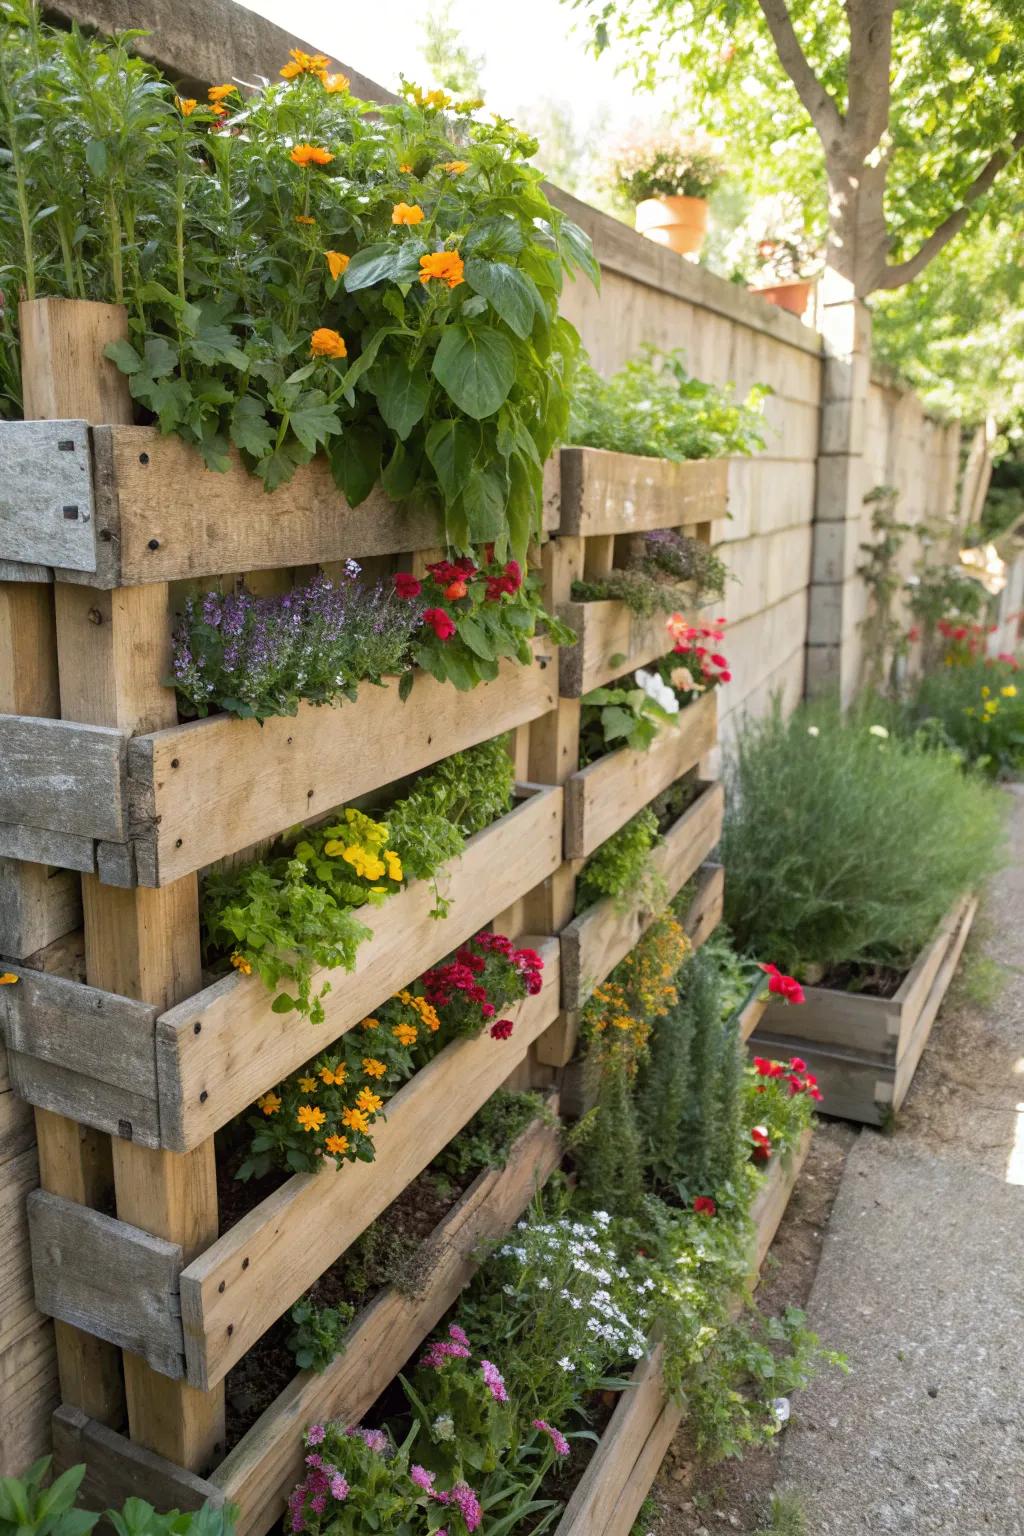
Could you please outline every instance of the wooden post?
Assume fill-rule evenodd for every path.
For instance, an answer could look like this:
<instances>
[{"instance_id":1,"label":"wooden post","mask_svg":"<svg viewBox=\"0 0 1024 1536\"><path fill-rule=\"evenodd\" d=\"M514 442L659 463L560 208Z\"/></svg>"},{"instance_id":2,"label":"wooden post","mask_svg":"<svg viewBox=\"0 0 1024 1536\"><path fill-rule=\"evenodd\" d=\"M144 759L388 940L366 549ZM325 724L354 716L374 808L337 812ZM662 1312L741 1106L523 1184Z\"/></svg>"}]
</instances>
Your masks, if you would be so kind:
<instances>
[{"instance_id":1,"label":"wooden post","mask_svg":"<svg viewBox=\"0 0 1024 1536\"><path fill-rule=\"evenodd\" d=\"M168 671L169 593L164 583L107 592L63 583L57 588L56 621L61 708L65 718L144 732L177 723L175 696L161 681ZM88 983L166 1008L199 989L201 977L197 877L193 874L165 888L126 890L103 886L94 876L82 877ZM131 403L124 378L102 357L104 343L125 334L125 314L116 308L64 300L44 300L22 306L25 369L33 374L40 392L50 389L63 414L99 423L132 421ZM213 1139L185 1155L150 1150L119 1139L111 1147L118 1217L153 1234L181 1244L188 1262L217 1236L218 1227ZM224 1387L205 1394L155 1372L142 1358L126 1352L123 1358L129 1429L134 1441L193 1472L207 1469L223 1446Z\"/></svg>"}]
</instances>

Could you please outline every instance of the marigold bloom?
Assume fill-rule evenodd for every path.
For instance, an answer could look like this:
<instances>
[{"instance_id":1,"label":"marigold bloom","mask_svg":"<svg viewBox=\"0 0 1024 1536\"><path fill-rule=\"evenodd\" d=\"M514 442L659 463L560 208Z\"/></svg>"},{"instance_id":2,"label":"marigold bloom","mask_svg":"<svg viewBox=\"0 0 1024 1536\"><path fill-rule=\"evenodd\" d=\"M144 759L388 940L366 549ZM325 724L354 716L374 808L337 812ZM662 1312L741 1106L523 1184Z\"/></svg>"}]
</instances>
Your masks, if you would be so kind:
<instances>
[{"instance_id":1,"label":"marigold bloom","mask_svg":"<svg viewBox=\"0 0 1024 1536\"><path fill-rule=\"evenodd\" d=\"M239 952L235 951L230 958L231 963L242 975L250 975L252 972L252 965L250 961Z\"/></svg>"},{"instance_id":2,"label":"marigold bloom","mask_svg":"<svg viewBox=\"0 0 1024 1536\"><path fill-rule=\"evenodd\" d=\"M321 1108L305 1104L299 1106L297 1113L297 1122L305 1132L316 1132L322 1127L326 1119L326 1114Z\"/></svg>"},{"instance_id":3,"label":"marigold bloom","mask_svg":"<svg viewBox=\"0 0 1024 1536\"><path fill-rule=\"evenodd\" d=\"M198 101L193 98L182 98L176 95L174 98L174 104L184 118L192 115L198 106Z\"/></svg>"},{"instance_id":4,"label":"marigold bloom","mask_svg":"<svg viewBox=\"0 0 1024 1536\"><path fill-rule=\"evenodd\" d=\"M379 1022L376 1018L368 1017L362 1021L360 1027L366 1030L375 1030L379 1028Z\"/></svg>"},{"instance_id":5,"label":"marigold bloom","mask_svg":"<svg viewBox=\"0 0 1024 1536\"><path fill-rule=\"evenodd\" d=\"M314 217L307 215L295 215L295 222L300 225L309 226L315 225L316 221Z\"/></svg>"},{"instance_id":6,"label":"marigold bloom","mask_svg":"<svg viewBox=\"0 0 1024 1536\"><path fill-rule=\"evenodd\" d=\"M1018 692L1017 688L1014 684L1010 684L1002 687L1001 692L1002 697L1007 698L1015 698Z\"/></svg>"},{"instance_id":7,"label":"marigold bloom","mask_svg":"<svg viewBox=\"0 0 1024 1536\"><path fill-rule=\"evenodd\" d=\"M208 90L208 98L211 103L219 104L238 90L237 86L232 83L211 86Z\"/></svg>"},{"instance_id":8,"label":"marigold bloom","mask_svg":"<svg viewBox=\"0 0 1024 1536\"><path fill-rule=\"evenodd\" d=\"M462 175L469 167L469 162L458 160L453 160L442 165L441 169L447 173L454 175Z\"/></svg>"},{"instance_id":9,"label":"marigold bloom","mask_svg":"<svg viewBox=\"0 0 1024 1536\"><path fill-rule=\"evenodd\" d=\"M326 1138L325 1143L326 1150L330 1153L336 1155L341 1155L348 1151L349 1143L348 1138L340 1134L332 1134Z\"/></svg>"},{"instance_id":10,"label":"marigold bloom","mask_svg":"<svg viewBox=\"0 0 1024 1536\"><path fill-rule=\"evenodd\" d=\"M310 74L324 80L329 62L328 58L320 53L311 55L298 48L289 49L290 60L280 71L281 77L287 80L294 79L303 74Z\"/></svg>"},{"instance_id":11,"label":"marigold bloom","mask_svg":"<svg viewBox=\"0 0 1024 1536\"><path fill-rule=\"evenodd\" d=\"M294 146L290 153L290 159L297 165L304 167L312 165L325 166L333 160L334 155L323 147L306 143L301 143Z\"/></svg>"},{"instance_id":12,"label":"marigold bloom","mask_svg":"<svg viewBox=\"0 0 1024 1536\"><path fill-rule=\"evenodd\" d=\"M363 1057L362 1064L365 1075L377 1079L386 1075L387 1069L386 1065L378 1059L371 1057Z\"/></svg>"},{"instance_id":13,"label":"marigold bloom","mask_svg":"<svg viewBox=\"0 0 1024 1536\"><path fill-rule=\"evenodd\" d=\"M339 1064L333 1067L326 1065L320 1068L320 1076L323 1082L328 1085L341 1085L346 1081L347 1070L344 1064Z\"/></svg>"},{"instance_id":14,"label":"marigold bloom","mask_svg":"<svg viewBox=\"0 0 1024 1536\"><path fill-rule=\"evenodd\" d=\"M327 73L321 77L324 89L327 93L342 93L348 90L350 85L350 78L340 73Z\"/></svg>"},{"instance_id":15,"label":"marigold bloom","mask_svg":"<svg viewBox=\"0 0 1024 1536\"><path fill-rule=\"evenodd\" d=\"M399 164L398 169L401 174L410 174L413 170L412 163L404 162Z\"/></svg>"},{"instance_id":16,"label":"marigold bloom","mask_svg":"<svg viewBox=\"0 0 1024 1536\"><path fill-rule=\"evenodd\" d=\"M392 217L392 224L398 226L408 226L417 225L422 222L425 216L422 208L417 204L410 205L404 202L400 202L393 206Z\"/></svg>"},{"instance_id":17,"label":"marigold bloom","mask_svg":"<svg viewBox=\"0 0 1024 1536\"><path fill-rule=\"evenodd\" d=\"M342 1114L342 1123L347 1127L365 1134L369 1133L370 1123L367 1114L363 1111L356 1108L346 1108Z\"/></svg>"},{"instance_id":18,"label":"marigold bloom","mask_svg":"<svg viewBox=\"0 0 1024 1536\"><path fill-rule=\"evenodd\" d=\"M311 351L314 357L322 357L336 359L346 358L347 354L347 346L341 335L335 330L324 327L313 330L311 337Z\"/></svg>"},{"instance_id":19,"label":"marigold bloom","mask_svg":"<svg viewBox=\"0 0 1024 1536\"><path fill-rule=\"evenodd\" d=\"M356 1107L367 1114L375 1114L383 1108L384 1100L367 1088L363 1088L359 1092L356 1099Z\"/></svg>"},{"instance_id":20,"label":"marigold bloom","mask_svg":"<svg viewBox=\"0 0 1024 1536\"><path fill-rule=\"evenodd\" d=\"M336 280L346 271L350 263L349 255L332 250L325 252L325 259L328 266L331 279Z\"/></svg>"},{"instance_id":21,"label":"marigold bloom","mask_svg":"<svg viewBox=\"0 0 1024 1536\"><path fill-rule=\"evenodd\" d=\"M446 282L450 290L464 282L464 264L458 251L443 251L424 255L419 258L420 271L419 276L422 284L427 284L432 278Z\"/></svg>"},{"instance_id":22,"label":"marigold bloom","mask_svg":"<svg viewBox=\"0 0 1024 1536\"><path fill-rule=\"evenodd\" d=\"M282 1105L282 1099L275 1092L269 1092L257 1100L257 1105L264 1115L269 1117L277 1113L280 1109Z\"/></svg>"},{"instance_id":23,"label":"marigold bloom","mask_svg":"<svg viewBox=\"0 0 1024 1536\"><path fill-rule=\"evenodd\" d=\"M303 1093L311 1093L315 1091L317 1087L317 1080L313 1077L305 1075L298 1078L298 1086Z\"/></svg>"},{"instance_id":24,"label":"marigold bloom","mask_svg":"<svg viewBox=\"0 0 1024 1536\"><path fill-rule=\"evenodd\" d=\"M410 1046L415 1043L418 1037L418 1032L414 1026L405 1023L401 1023L393 1027L392 1032L393 1036L404 1046Z\"/></svg>"}]
</instances>

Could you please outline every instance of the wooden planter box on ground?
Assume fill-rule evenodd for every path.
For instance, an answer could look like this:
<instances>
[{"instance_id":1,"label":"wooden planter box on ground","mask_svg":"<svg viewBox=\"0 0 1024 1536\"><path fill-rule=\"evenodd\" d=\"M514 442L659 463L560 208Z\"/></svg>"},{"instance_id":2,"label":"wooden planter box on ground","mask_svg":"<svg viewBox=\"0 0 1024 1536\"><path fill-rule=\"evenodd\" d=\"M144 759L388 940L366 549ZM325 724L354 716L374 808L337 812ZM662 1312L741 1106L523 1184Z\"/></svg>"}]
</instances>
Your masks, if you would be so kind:
<instances>
[{"instance_id":1,"label":"wooden planter box on ground","mask_svg":"<svg viewBox=\"0 0 1024 1536\"><path fill-rule=\"evenodd\" d=\"M581 1009L592 991L633 948L655 919L659 909L651 907L641 895L624 909L610 898L600 900L574 920L561 934L562 956L562 1008L572 1011ZM687 882L720 840L724 808L724 792L721 783L709 784L668 831L649 857L652 873L659 882L659 895L670 901Z\"/></svg>"},{"instance_id":2,"label":"wooden planter box on ground","mask_svg":"<svg viewBox=\"0 0 1024 1536\"><path fill-rule=\"evenodd\" d=\"M207 1479L196 1477L149 1453L73 1409L59 1408L54 1421L56 1458L59 1469L85 1460L88 1468L82 1496L97 1507L120 1503L128 1492L136 1492L163 1507L196 1508L205 1500L239 1506L238 1536L263 1536L283 1514L287 1495L302 1476L303 1433L308 1424L335 1417L357 1424L475 1274L479 1246L506 1233L556 1166L561 1156L558 1127L535 1121L516 1142L505 1168L482 1172L427 1240L434 1259L426 1281L413 1297L385 1289L360 1313L347 1332L345 1349L323 1373L300 1372Z\"/></svg>"},{"instance_id":3,"label":"wooden planter box on ground","mask_svg":"<svg viewBox=\"0 0 1024 1536\"><path fill-rule=\"evenodd\" d=\"M765 980L755 984L750 995L737 1014L737 1021L739 1036L742 1042L748 1041L760 1023L769 1005L770 997L767 987L767 977Z\"/></svg>"},{"instance_id":4,"label":"wooden planter box on ground","mask_svg":"<svg viewBox=\"0 0 1024 1536\"><path fill-rule=\"evenodd\" d=\"M966 895L953 906L892 999L814 987L805 987L806 1003L795 1009L773 999L750 1044L752 1052L769 1057L805 1057L823 1092L822 1113L878 1126L899 1108L905 1097L968 936L977 907L976 897Z\"/></svg>"},{"instance_id":5,"label":"wooden planter box on ground","mask_svg":"<svg viewBox=\"0 0 1024 1536\"><path fill-rule=\"evenodd\" d=\"M273 995L258 977L232 972L168 1011L57 977L15 967L21 984L0 990L0 1013L9 1046L12 1081L21 1098L95 1128L151 1146L184 1152L200 1144L268 1089L355 1025L410 981L410 970L426 970L553 873L561 863L562 789L520 785L515 809L469 840L462 855L438 876L441 891L452 903L447 919L431 919L434 896L431 882L414 882L380 905L358 911L374 935L359 948L353 972L318 970L312 983L315 990L330 979L323 1023L272 1011Z\"/></svg>"},{"instance_id":6,"label":"wooden planter box on ground","mask_svg":"<svg viewBox=\"0 0 1024 1536\"><path fill-rule=\"evenodd\" d=\"M29 1204L39 1310L145 1358L156 1372L206 1390L219 1383L262 1334L324 1272L463 1127L526 1057L531 1044L557 1016L560 987L557 940L534 940L544 959L544 989L509 1011L516 1027L509 1041L494 1041L488 1033L449 1044L387 1103L386 1116L374 1126L375 1159L292 1176L185 1267L181 1247L68 1200L40 1192ZM80 1253L103 1254L103 1265L78 1264Z\"/></svg>"},{"instance_id":7,"label":"wooden planter box on ground","mask_svg":"<svg viewBox=\"0 0 1024 1536\"><path fill-rule=\"evenodd\" d=\"M163 886L303 821L312 820L353 799L548 713L556 704L555 668L546 664L545 642L537 641L533 666L503 661L499 678L464 694L419 672L409 698L403 702L394 681L382 688L363 683L356 700L336 707L300 704L297 715L258 722L221 715L135 736L117 728L0 715L0 750L7 772L0 794L0 852L93 873L109 884Z\"/></svg>"},{"instance_id":8,"label":"wooden planter box on ground","mask_svg":"<svg viewBox=\"0 0 1024 1536\"><path fill-rule=\"evenodd\" d=\"M628 1536L683 1416L683 1410L667 1399L660 1373L660 1351L658 1347L634 1369L631 1389L623 1393L596 1450L555 1529L555 1536ZM773 1162L750 1211L756 1232L751 1267L753 1285L779 1225L809 1149L810 1131L789 1158Z\"/></svg>"},{"instance_id":9,"label":"wooden planter box on ground","mask_svg":"<svg viewBox=\"0 0 1024 1536\"><path fill-rule=\"evenodd\" d=\"M620 748L571 775L565 783L565 854L568 859L585 858L661 792L696 765L715 744L717 728L717 700L712 690L681 711L676 725L664 725L646 752Z\"/></svg>"},{"instance_id":10,"label":"wooden planter box on ground","mask_svg":"<svg viewBox=\"0 0 1024 1536\"><path fill-rule=\"evenodd\" d=\"M570 447L561 449L562 512L560 534L580 537L650 531L673 526L698 526L726 517L728 465L726 460L700 460L681 462L618 453L587 447Z\"/></svg>"}]
</instances>

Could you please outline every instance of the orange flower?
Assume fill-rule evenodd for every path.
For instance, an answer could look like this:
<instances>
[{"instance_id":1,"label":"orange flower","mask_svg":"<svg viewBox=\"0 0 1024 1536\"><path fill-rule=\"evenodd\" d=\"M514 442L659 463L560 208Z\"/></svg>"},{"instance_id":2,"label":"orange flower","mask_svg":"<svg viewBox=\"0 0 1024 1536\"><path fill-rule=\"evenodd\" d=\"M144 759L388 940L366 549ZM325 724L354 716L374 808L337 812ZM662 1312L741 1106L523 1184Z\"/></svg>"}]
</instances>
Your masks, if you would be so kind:
<instances>
[{"instance_id":1,"label":"orange flower","mask_svg":"<svg viewBox=\"0 0 1024 1536\"><path fill-rule=\"evenodd\" d=\"M367 1088L362 1088L358 1094L356 1100L356 1105L358 1109L368 1114L375 1114L383 1108L383 1100Z\"/></svg>"},{"instance_id":2,"label":"orange flower","mask_svg":"<svg viewBox=\"0 0 1024 1536\"><path fill-rule=\"evenodd\" d=\"M469 167L469 162L459 160L455 160L443 164L441 168L444 171L452 175L462 175Z\"/></svg>"},{"instance_id":3,"label":"orange flower","mask_svg":"<svg viewBox=\"0 0 1024 1536\"><path fill-rule=\"evenodd\" d=\"M345 1082L347 1073L346 1068L342 1063L333 1068L326 1066L320 1068L320 1076L323 1082L328 1085L341 1085Z\"/></svg>"},{"instance_id":4,"label":"orange flower","mask_svg":"<svg viewBox=\"0 0 1024 1536\"><path fill-rule=\"evenodd\" d=\"M362 1059L362 1063L365 1075L375 1078L379 1078L386 1075L387 1069L386 1064L377 1059L370 1057L366 1057Z\"/></svg>"},{"instance_id":5,"label":"orange flower","mask_svg":"<svg viewBox=\"0 0 1024 1536\"><path fill-rule=\"evenodd\" d=\"M425 284L432 279L444 281L452 289L464 282L463 272L464 264L458 251L443 251L424 255L419 258L421 284Z\"/></svg>"},{"instance_id":6,"label":"orange flower","mask_svg":"<svg viewBox=\"0 0 1024 1536\"><path fill-rule=\"evenodd\" d=\"M392 223L397 226L409 226L416 225L422 222L425 216L422 208L418 204L409 205L402 201L393 206Z\"/></svg>"},{"instance_id":7,"label":"orange flower","mask_svg":"<svg viewBox=\"0 0 1024 1536\"><path fill-rule=\"evenodd\" d=\"M237 86L232 83L211 86L208 91L208 98L211 103L219 103L237 91Z\"/></svg>"},{"instance_id":8,"label":"orange flower","mask_svg":"<svg viewBox=\"0 0 1024 1536\"><path fill-rule=\"evenodd\" d=\"M393 1027L392 1032L393 1036L404 1046L410 1046L415 1043L418 1037L416 1027L403 1023L401 1023Z\"/></svg>"},{"instance_id":9,"label":"orange flower","mask_svg":"<svg viewBox=\"0 0 1024 1536\"><path fill-rule=\"evenodd\" d=\"M315 1091L317 1087L317 1082L315 1078L308 1076L303 1076L298 1079L298 1083L300 1090L304 1093L311 1093Z\"/></svg>"},{"instance_id":10,"label":"orange flower","mask_svg":"<svg viewBox=\"0 0 1024 1536\"><path fill-rule=\"evenodd\" d=\"M350 263L350 257L346 254L331 250L324 253L331 279L336 280L345 272Z\"/></svg>"},{"instance_id":11,"label":"orange flower","mask_svg":"<svg viewBox=\"0 0 1024 1536\"><path fill-rule=\"evenodd\" d=\"M361 1021L361 1028L367 1030L376 1030L379 1026L379 1021L375 1018L369 1017Z\"/></svg>"},{"instance_id":12,"label":"orange flower","mask_svg":"<svg viewBox=\"0 0 1024 1536\"><path fill-rule=\"evenodd\" d=\"M322 81L325 91L329 93L342 93L349 89L350 81L348 77L341 73L327 73L322 76Z\"/></svg>"},{"instance_id":13,"label":"orange flower","mask_svg":"<svg viewBox=\"0 0 1024 1536\"><path fill-rule=\"evenodd\" d=\"M327 1151L332 1154L341 1155L347 1152L349 1144L347 1137L339 1134L332 1134L326 1138L325 1145Z\"/></svg>"},{"instance_id":14,"label":"orange flower","mask_svg":"<svg viewBox=\"0 0 1024 1536\"><path fill-rule=\"evenodd\" d=\"M347 1108L342 1115L342 1123L349 1128L367 1134L369 1130L369 1120L365 1112L354 1108Z\"/></svg>"},{"instance_id":15,"label":"orange flower","mask_svg":"<svg viewBox=\"0 0 1024 1536\"><path fill-rule=\"evenodd\" d=\"M307 215L297 215L295 218L295 222L301 225L310 226L315 225L316 221L314 217Z\"/></svg>"},{"instance_id":16,"label":"orange flower","mask_svg":"<svg viewBox=\"0 0 1024 1536\"><path fill-rule=\"evenodd\" d=\"M190 117L199 104L195 98L182 98L176 95L174 98L174 104L183 117Z\"/></svg>"},{"instance_id":17,"label":"orange flower","mask_svg":"<svg viewBox=\"0 0 1024 1536\"><path fill-rule=\"evenodd\" d=\"M290 159L296 164L302 167L308 167L312 165L325 166L333 160L333 154L323 147L306 143L299 143L290 152Z\"/></svg>"},{"instance_id":18,"label":"orange flower","mask_svg":"<svg viewBox=\"0 0 1024 1536\"><path fill-rule=\"evenodd\" d=\"M424 997L412 996L408 998L410 1005L415 1009L423 1023L428 1027L431 1032L437 1032L440 1022L435 1009Z\"/></svg>"},{"instance_id":19,"label":"orange flower","mask_svg":"<svg viewBox=\"0 0 1024 1536\"><path fill-rule=\"evenodd\" d=\"M401 163L398 167L399 172L405 174L409 174L413 172L413 167L411 163Z\"/></svg>"},{"instance_id":20,"label":"orange flower","mask_svg":"<svg viewBox=\"0 0 1024 1536\"><path fill-rule=\"evenodd\" d=\"M230 957L232 965L243 975L250 975L252 972L252 963L240 953L236 951Z\"/></svg>"},{"instance_id":21,"label":"orange flower","mask_svg":"<svg viewBox=\"0 0 1024 1536\"><path fill-rule=\"evenodd\" d=\"M257 1100L258 1107L265 1116L269 1117L275 1114L280 1110L282 1103L281 1099L275 1092L269 1092Z\"/></svg>"},{"instance_id":22,"label":"orange flower","mask_svg":"<svg viewBox=\"0 0 1024 1536\"><path fill-rule=\"evenodd\" d=\"M290 60L280 71L280 75L287 80L294 79L303 74L310 74L324 80L329 62L328 58L321 54L310 55L299 49L293 47L290 51Z\"/></svg>"},{"instance_id":23,"label":"orange flower","mask_svg":"<svg viewBox=\"0 0 1024 1536\"><path fill-rule=\"evenodd\" d=\"M299 1106L297 1113L297 1119L300 1126L305 1132L316 1132L321 1128L326 1119L326 1113L321 1109L306 1104Z\"/></svg>"},{"instance_id":24,"label":"orange flower","mask_svg":"<svg viewBox=\"0 0 1024 1536\"><path fill-rule=\"evenodd\" d=\"M345 341L337 331L329 328L319 328L311 334L311 349L313 356L337 359L347 357L347 347Z\"/></svg>"}]
</instances>

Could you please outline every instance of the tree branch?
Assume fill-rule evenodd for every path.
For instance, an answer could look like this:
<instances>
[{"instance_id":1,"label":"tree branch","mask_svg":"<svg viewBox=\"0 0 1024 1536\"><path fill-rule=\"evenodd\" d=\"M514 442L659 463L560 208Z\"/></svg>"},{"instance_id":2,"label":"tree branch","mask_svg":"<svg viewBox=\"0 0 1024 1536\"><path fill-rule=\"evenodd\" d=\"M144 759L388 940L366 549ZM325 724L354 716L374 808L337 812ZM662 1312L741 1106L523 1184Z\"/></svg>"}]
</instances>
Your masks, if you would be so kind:
<instances>
[{"instance_id":1,"label":"tree branch","mask_svg":"<svg viewBox=\"0 0 1024 1536\"><path fill-rule=\"evenodd\" d=\"M772 36L780 61L791 80L827 151L837 147L843 131L843 120L833 99L821 84L810 65L797 37L785 0L757 0Z\"/></svg>"},{"instance_id":2,"label":"tree branch","mask_svg":"<svg viewBox=\"0 0 1024 1536\"><path fill-rule=\"evenodd\" d=\"M886 266L877 286L887 289L898 287L914 279L925 267L965 225L974 205L990 188L998 175L1024 148L1024 130L1014 136L1009 150L999 150L994 153L965 192L961 206L948 216L923 242L913 256L898 264Z\"/></svg>"}]
</instances>

